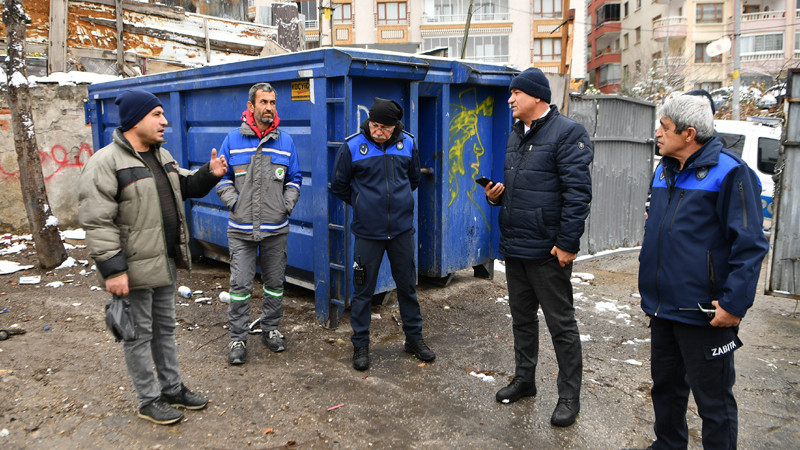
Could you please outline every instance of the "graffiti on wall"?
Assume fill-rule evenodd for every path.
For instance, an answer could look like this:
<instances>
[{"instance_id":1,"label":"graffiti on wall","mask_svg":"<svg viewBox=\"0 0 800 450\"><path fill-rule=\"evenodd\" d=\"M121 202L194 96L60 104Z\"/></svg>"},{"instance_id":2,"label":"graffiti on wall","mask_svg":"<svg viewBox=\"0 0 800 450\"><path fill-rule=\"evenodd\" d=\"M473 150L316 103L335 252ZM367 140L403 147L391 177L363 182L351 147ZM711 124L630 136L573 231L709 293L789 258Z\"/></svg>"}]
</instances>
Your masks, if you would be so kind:
<instances>
[{"instance_id":1,"label":"graffiti on wall","mask_svg":"<svg viewBox=\"0 0 800 450\"><path fill-rule=\"evenodd\" d=\"M454 201L459 195L461 187L460 181L464 179L468 168L470 181L478 176L481 157L486 151L480 135L480 117L491 117L494 105L492 95L479 101L477 91L475 87L463 90L458 96L459 102L450 104L450 119L449 138L450 143L448 164L449 180L449 197L448 207L452 205ZM470 182L466 194L472 203L478 205L473 196L479 187L475 182ZM479 205L479 211L483 211Z\"/></svg>"},{"instance_id":2,"label":"graffiti on wall","mask_svg":"<svg viewBox=\"0 0 800 450\"><path fill-rule=\"evenodd\" d=\"M58 144L52 146L49 152L39 151L41 164L45 181L49 181L54 177L67 169L74 168L81 169L93 154L92 146L86 142L82 142L79 146L74 146L68 151L65 146ZM19 179L19 169L8 170L4 167L0 159L0 176L3 180L10 179Z\"/></svg>"}]
</instances>

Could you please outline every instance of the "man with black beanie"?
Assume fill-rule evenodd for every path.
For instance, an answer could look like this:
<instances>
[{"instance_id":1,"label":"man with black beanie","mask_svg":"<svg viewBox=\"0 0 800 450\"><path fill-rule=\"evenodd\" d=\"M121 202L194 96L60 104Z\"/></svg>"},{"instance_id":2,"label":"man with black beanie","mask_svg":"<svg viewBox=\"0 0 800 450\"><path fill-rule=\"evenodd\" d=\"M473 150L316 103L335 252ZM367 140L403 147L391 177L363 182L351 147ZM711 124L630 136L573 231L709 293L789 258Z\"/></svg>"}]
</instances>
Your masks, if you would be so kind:
<instances>
[{"instance_id":1,"label":"man with black beanie","mask_svg":"<svg viewBox=\"0 0 800 450\"><path fill-rule=\"evenodd\" d=\"M188 268L190 264L189 235L183 204L183 199L203 197L213 188L227 169L227 162L212 150L210 162L193 171L181 168L167 150L161 147L167 122L161 102L154 94L133 88L120 93L115 102L118 107L120 126L113 132L113 142L95 153L82 170L79 198L79 213L91 258L95 260L100 281L114 298L128 300L137 336L123 343L126 365L135 389L139 407L138 416L158 424L171 424L182 420L183 413L174 408L196 410L203 409L209 401L203 396L193 392L185 386L179 373L174 329L176 325L175 298L176 263Z\"/></svg>"},{"instance_id":2,"label":"man with black beanie","mask_svg":"<svg viewBox=\"0 0 800 450\"><path fill-rule=\"evenodd\" d=\"M354 288L351 310L352 341L354 348L353 365L356 370L366 370L370 367L369 348L369 329L371 317L371 300L375 290L383 253L388 254L395 283L405 337L404 350L425 362L434 361L435 355L423 341L421 312L416 292L415 233L413 226L414 206L413 190L417 188L420 176L419 159L414 137L403 130L403 110L398 102L375 97L368 119L361 124L360 132L348 138L337 154L331 189L334 194L353 208L353 221L350 228L355 237L354 252Z\"/></svg>"},{"instance_id":3,"label":"man with black beanie","mask_svg":"<svg viewBox=\"0 0 800 450\"><path fill-rule=\"evenodd\" d=\"M592 195L590 166L593 156L590 138L582 125L560 114L555 105L549 105L551 94L548 80L539 68L529 68L511 80L508 102L517 121L512 128L506 148L504 182L487 184L485 191L489 204L502 207L499 217L501 235L500 251L505 257L514 343L515 375L510 384L497 392L496 401L509 403L537 394L535 372L538 361L539 331L538 308L542 309L552 340L558 363L558 403L551 417L551 425L568 426L574 422L580 409L580 390L582 379L582 351L573 302L571 279L572 263L577 255Z\"/></svg>"}]
</instances>

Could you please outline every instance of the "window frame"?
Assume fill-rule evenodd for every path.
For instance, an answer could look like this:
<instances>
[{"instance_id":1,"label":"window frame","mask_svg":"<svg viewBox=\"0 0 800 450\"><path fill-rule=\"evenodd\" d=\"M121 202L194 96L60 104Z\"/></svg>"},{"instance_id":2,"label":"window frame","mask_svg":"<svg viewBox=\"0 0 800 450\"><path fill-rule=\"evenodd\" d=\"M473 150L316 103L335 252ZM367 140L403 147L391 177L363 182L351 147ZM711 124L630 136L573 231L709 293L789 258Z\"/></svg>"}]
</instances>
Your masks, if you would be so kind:
<instances>
[{"instance_id":1,"label":"window frame","mask_svg":"<svg viewBox=\"0 0 800 450\"><path fill-rule=\"evenodd\" d=\"M695 23L701 24L706 23L723 23L724 3L696 3L696 10ZM711 18L705 18L705 7L713 6L713 14Z\"/></svg>"}]
</instances>

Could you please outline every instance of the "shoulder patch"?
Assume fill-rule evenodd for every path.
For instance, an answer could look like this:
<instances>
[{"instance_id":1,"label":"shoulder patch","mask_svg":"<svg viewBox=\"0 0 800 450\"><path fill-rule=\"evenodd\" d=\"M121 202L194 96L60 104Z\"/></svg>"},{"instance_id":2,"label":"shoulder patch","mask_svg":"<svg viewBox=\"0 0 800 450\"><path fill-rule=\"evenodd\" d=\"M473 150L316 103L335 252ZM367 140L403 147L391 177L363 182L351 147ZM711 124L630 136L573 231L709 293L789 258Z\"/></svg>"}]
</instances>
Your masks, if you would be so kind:
<instances>
[{"instance_id":1,"label":"shoulder patch","mask_svg":"<svg viewBox=\"0 0 800 450\"><path fill-rule=\"evenodd\" d=\"M701 167L696 170L695 176L698 181L700 181L706 178L710 170L706 167Z\"/></svg>"},{"instance_id":2,"label":"shoulder patch","mask_svg":"<svg viewBox=\"0 0 800 450\"><path fill-rule=\"evenodd\" d=\"M365 155L366 155L368 151L368 147L366 143L362 143L359 147L359 150L360 154Z\"/></svg>"},{"instance_id":3,"label":"shoulder patch","mask_svg":"<svg viewBox=\"0 0 800 450\"><path fill-rule=\"evenodd\" d=\"M398 141L400 142L397 142L396 146L398 150L402 150L404 148L404 144L403 141Z\"/></svg>"},{"instance_id":4,"label":"shoulder patch","mask_svg":"<svg viewBox=\"0 0 800 450\"><path fill-rule=\"evenodd\" d=\"M578 144L577 145L579 149L583 149L585 148L585 144L582 142L578 142Z\"/></svg>"}]
</instances>

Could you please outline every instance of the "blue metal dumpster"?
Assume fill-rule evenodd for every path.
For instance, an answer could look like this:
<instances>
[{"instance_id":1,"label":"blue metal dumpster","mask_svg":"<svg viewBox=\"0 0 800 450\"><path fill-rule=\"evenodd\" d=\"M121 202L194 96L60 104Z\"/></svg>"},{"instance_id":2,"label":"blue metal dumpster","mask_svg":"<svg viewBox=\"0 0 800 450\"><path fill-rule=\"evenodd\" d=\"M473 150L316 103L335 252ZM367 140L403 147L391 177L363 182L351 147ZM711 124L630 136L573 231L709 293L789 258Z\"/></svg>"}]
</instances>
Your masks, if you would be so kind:
<instances>
[{"instance_id":1,"label":"blue metal dumpster","mask_svg":"<svg viewBox=\"0 0 800 450\"><path fill-rule=\"evenodd\" d=\"M352 49L329 48L90 85L86 122L92 124L94 145L98 149L108 144L119 119L114 99L123 89L138 88L153 92L162 101L169 124L164 145L183 167L196 168L209 160L211 148L218 148L227 133L240 125L241 112L246 108L248 88L258 82L270 82L277 91L277 105L282 130L292 136L297 147L304 180L299 201L291 216L288 243L287 282L315 290L317 320L334 326L352 294L352 238L349 230L350 208L331 194L329 186L335 155L346 137L356 132L375 96L399 100L405 110L404 124L417 138L424 173L417 196L420 274L441 278L456 270L481 265L488 267L497 253L496 211L493 216L472 178L480 174L497 179L502 176L502 160L511 117L506 103L507 87L515 71L501 66L473 65L439 59ZM227 212L214 191L204 198L185 202L197 254L227 261ZM388 265L384 260L376 291L381 294L394 288Z\"/></svg>"}]
</instances>

